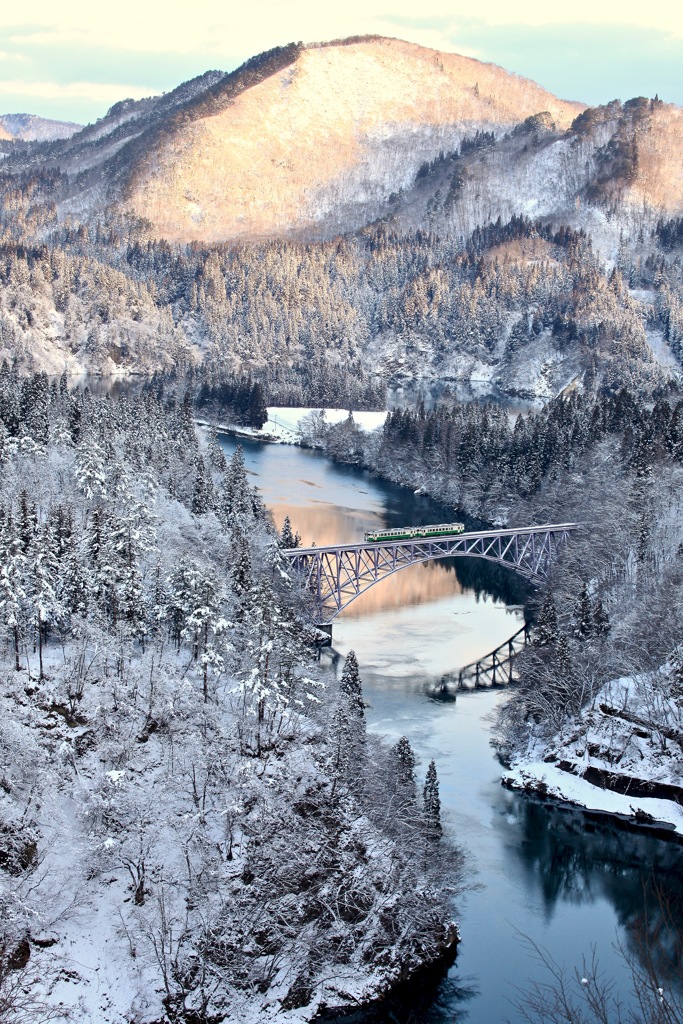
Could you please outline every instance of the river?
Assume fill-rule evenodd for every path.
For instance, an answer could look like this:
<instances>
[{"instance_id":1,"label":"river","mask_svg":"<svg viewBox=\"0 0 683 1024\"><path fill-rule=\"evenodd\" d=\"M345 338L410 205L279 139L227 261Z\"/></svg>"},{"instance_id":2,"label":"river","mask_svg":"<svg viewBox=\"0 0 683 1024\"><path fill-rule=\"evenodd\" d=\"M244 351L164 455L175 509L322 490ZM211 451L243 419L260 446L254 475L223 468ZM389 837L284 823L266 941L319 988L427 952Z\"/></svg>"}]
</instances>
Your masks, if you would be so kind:
<instances>
[{"instance_id":1,"label":"river","mask_svg":"<svg viewBox=\"0 0 683 1024\"><path fill-rule=\"evenodd\" d=\"M423 772L430 757L435 759L439 774L444 819L449 831L469 855L470 875L477 888L467 894L457 911L463 938L455 965L437 991L428 993L422 1006L398 1007L390 1019L425 1024L466 1020L470 1024L520 1024L523 1018L514 1004L520 989L528 989L531 979L549 980L527 947L531 941L572 971L595 946L601 967L627 995L628 971L615 945L632 950L640 927L655 929L660 917L660 892L673 909L677 935L655 939L654 955L666 964L679 952L683 927L683 850L670 844L605 828L591 829L580 814L552 808L500 787L500 768L490 743L493 713L507 695L501 691L464 693L453 703L434 702L426 688L429 683L488 652L512 634L523 622L524 587L507 573L485 563L454 559L454 567L432 563L403 570L357 599L335 622L330 664L354 648L360 664L370 728L392 740L406 734L420 759ZM335 465L319 453L293 447L242 441L247 468L279 527L287 514L305 544L354 541L370 526L419 524L453 518L454 514L409 491L377 480L358 468ZM229 456L238 442L224 435L220 441Z\"/></svg>"}]
</instances>

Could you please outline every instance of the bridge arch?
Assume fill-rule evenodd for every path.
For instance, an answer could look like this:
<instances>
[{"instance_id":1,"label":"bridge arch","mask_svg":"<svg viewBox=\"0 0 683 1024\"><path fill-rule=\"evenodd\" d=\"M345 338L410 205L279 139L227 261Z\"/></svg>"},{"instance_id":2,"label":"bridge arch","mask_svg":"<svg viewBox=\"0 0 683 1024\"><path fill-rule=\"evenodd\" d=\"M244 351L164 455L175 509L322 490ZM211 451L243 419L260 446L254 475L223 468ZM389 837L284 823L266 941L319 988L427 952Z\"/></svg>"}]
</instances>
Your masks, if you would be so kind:
<instances>
[{"instance_id":1,"label":"bridge arch","mask_svg":"<svg viewBox=\"0 0 683 1024\"><path fill-rule=\"evenodd\" d=\"M570 523L514 529L468 532L446 537L418 538L398 541L290 549L283 551L305 586L316 597L320 624L328 624L357 598L378 583L408 566L447 557L470 557L479 558L511 569L535 585L539 585L546 579L557 548L577 526Z\"/></svg>"}]
</instances>

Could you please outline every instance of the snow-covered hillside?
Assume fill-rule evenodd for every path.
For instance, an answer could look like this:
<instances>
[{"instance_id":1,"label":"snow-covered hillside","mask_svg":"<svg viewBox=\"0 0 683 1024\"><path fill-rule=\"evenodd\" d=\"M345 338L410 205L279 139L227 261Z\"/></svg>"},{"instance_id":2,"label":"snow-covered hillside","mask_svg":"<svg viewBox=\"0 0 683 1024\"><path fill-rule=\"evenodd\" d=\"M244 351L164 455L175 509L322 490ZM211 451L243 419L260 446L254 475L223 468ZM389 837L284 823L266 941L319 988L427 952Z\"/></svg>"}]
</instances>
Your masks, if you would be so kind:
<instances>
[{"instance_id":1,"label":"snow-covered hillside","mask_svg":"<svg viewBox=\"0 0 683 1024\"><path fill-rule=\"evenodd\" d=\"M75 123L43 118L36 115L24 113L0 115L0 138L7 137L23 141L37 141L42 142L68 138L81 129L82 125Z\"/></svg>"},{"instance_id":2,"label":"snow-covered hillside","mask_svg":"<svg viewBox=\"0 0 683 1024\"><path fill-rule=\"evenodd\" d=\"M518 758L503 778L507 785L546 795L590 809L620 815L635 825L674 830L683 838L683 660L644 676L626 677L604 685L575 721L568 722L561 732L549 739L532 741L522 757Z\"/></svg>"},{"instance_id":3,"label":"snow-covered hillside","mask_svg":"<svg viewBox=\"0 0 683 1024\"><path fill-rule=\"evenodd\" d=\"M24 1021L66 1019L77 1024L122 1024L204 1019L234 1024L309 1020L320 1008L347 1008L377 998L421 968L453 956L459 933L451 920L451 898L459 884L460 857L441 833L436 775L419 797L414 758L406 739L391 749L367 735L358 663L349 653L339 681L317 664L305 601L279 553L280 544L238 449L229 466L214 437L199 441L189 407L142 395L133 403L68 391L66 377L52 388L46 377L20 378L6 367L0 369L0 903L0 1004Z\"/></svg>"}]
</instances>

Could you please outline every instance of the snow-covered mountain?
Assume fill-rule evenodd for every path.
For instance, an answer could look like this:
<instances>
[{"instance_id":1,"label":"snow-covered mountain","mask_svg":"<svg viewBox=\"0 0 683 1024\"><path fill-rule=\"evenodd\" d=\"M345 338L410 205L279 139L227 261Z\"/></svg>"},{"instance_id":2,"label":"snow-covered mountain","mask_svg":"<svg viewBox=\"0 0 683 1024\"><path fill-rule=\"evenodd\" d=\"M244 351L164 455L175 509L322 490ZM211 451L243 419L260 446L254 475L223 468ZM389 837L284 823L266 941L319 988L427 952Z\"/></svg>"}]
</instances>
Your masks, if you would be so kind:
<instances>
[{"instance_id":1,"label":"snow-covered mountain","mask_svg":"<svg viewBox=\"0 0 683 1024\"><path fill-rule=\"evenodd\" d=\"M376 217L389 196L410 187L422 162L457 147L462 139L483 130L503 134L538 111L546 111L559 128L567 128L584 106L559 100L533 83L493 65L391 39L365 38L307 46L292 44L255 57L230 75L211 72L163 97L117 103L101 121L29 158L32 163L57 167L78 178L64 194L61 212L90 217L113 200L122 212L151 222L153 234L178 241L335 234L340 230L359 227Z\"/></svg>"},{"instance_id":2,"label":"snow-covered mountain","mask_svg":"<svg viewBox=\"0 0 683 1024\"><path fill-rule=\"evenodd\" d=\"M0 139L9 140L32 141L52 141L58 139L68 138L81 129L81 124L43 118L36 115L26 113L0 114Z\"/></svg>"},{"instance_id":3,"label":"snow-covered mountain","mask_svg":"<svg viewBox=\"0 0 683 1024\"><path fill-rule=\"evenodd\" d=\"M519 214L569 223L612 242L620 233L683 213L683 178L680 155L683 111L677 106L643 98L593 109L555 97L534 83L491 64L379 36L310 45L290 44L252 58L233 73L211 71L162 96L117 102L102 119L61 141L44 144L5 162L5 171L57 167L63 175L56 206L61 219L100 220L104 209L147 226L151 236L181 242L253 241L274 238L323 239L364 227L382 217L400 229L430 227L462 238L486 222Z\"/></svg>"},{"instance_id":4,"label":"snow-covered mountain","mask_svg":"<svg viewBox=\"0 0 683 1024\"><path fill-rule=\"evenodd\" d=\"M285 374L274 389L291 397L301 384L288 378L289 369L326 365L322 377L335 377L337 363L363 374L488 382L516 394L550 395L584 377L614 386L658 388L677 373L683 345L683 298L677 261L683 240L682 108L642 97L594 108L558 99L533 83L489 64L391 39L368 37L315 45L291 44L254 57L234 72L210 71L164 95L117 102L102 119L62 140L18 144L0 142L0 222L6 241L0 264L0 357L57 372L64 366L105 371L166 367L185 354L215 361L215 367Z\"/></svg>"}]
</instances>

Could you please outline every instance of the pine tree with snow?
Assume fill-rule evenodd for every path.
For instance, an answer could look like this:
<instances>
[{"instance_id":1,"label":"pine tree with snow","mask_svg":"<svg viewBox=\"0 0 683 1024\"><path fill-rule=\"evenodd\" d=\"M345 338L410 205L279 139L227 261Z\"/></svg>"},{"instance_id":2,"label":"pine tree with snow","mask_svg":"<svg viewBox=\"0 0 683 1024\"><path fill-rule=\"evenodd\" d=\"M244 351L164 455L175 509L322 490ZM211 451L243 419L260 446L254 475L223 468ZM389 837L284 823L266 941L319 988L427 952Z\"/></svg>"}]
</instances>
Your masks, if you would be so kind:
<instances>
[{"instance_id":1,"label":"pine tree with snow","mask_svg":"<svg viewBox=\"0 0 683 1024\"><path fill-rule=\"evenodd\" d=\"M61 568L56 551L56 541L49 523L44 526L38 536L28 559L28 599L33 608L39 658L39 679L44 679L43 652L46 631L65 613L59 598L59 587Z\"/></svg>"},{"instance_id":2,"label":"pine tree with snow","mask_svg":"<svg viewBox=\"0 0 683 1024\"><path fill-rule=\"evenodd\" d=\"M238 618L241 618L248 605L253 585L253 574L250 548L247 538L239 529L234 529L232 538L231 562L229 568L230 584L238 604Z\"/></svg>"},{"instance_id":3,"label":"pine tree with snow","mask_svg":"<svg viewBox=\"0 0 683 1024\"><path fill-rule=\"evenodd\" d=\"M357 658L354 651L350 650L346 658L339 685L340 691L347 703L350 714L365 724L365 706L362 691L362 685Z\"/></svg>"},{"instance_id":4,"label":"pine tree with snow","mask_svg":"<svg viewBox=\"0 0 683 1024\"><path fill-rule=\"evenodd\" d=\"M298 547L301 539L298 533L294 534L292 530L291 523L289 516L285 516L280 536L280 542L283 549L292 549Z\"/></svg>"},{"instance_id":5,"label":"pine tree with snow","mask_svg":"<svg viewBox=\"0 0 683 1024\"><path fill-rule=\"evenodd\" d=\"M219 443L216 428L212 426L210 429L207 444L207 457L210 467L217 472L223 473L228 469L228 464L223 449Z\"/></svg>"},{"instance_id":6,"label":"pine tree with snow","mask_svg":"<svg viewBox=\"0 0 683 1024\"><path fill-rule=\"evenodd\" d=\"M236 526L243 530L247 529L253 516L252 499L252 489L248 482L242 446L238 445L229 464L227 473L224 474L223 487L218 499L218 512L223 523L229 530Z\"/></svg>"},{"instance_id":7,"label":"pine tree with snow","mask_svg":"<svg viewBox=\"0 0 683 1024\"><path fill-rule=\"evenodd\" d=\"M590 598L588 594L587 586L584 581L582 585L577 604L575 608L574 615L575 626L574 635L581 640L586 640L590 638L594 630L594 616L593 609Z\"/></svg>"},{"instance_id":8,"label":"pine tree with snow","mask_svg":"<svg viewBox=\"0 0 683 1024\"><path fill-rule=\"evenodd\" d=\"M435 762L431 759L427 771L423 791L423 805L428 839L434 843L438 842L442 835L441 813L441 803L439 793L439 784Z\"/></svg>"},{"instance_id":9,"label":"pine tree with snow","mask_svg":"<svg viewBox=\"0 0 683 1024\"><path fill-rule=\"evenodd\" d=\"M552 594L548 593L545 599L538 618L533 643L535 647L544 647L556 643L557 639L558 625L557 612Z\"/></svg>"},{"instance_id":10,"label":"pine tree with snow","mask_svg":"<svg viewBox=\"0 0 683 1024\"><path fill-rule=\"evenodd\" d=\"M35 503L30 500L26 490L23 488L20 494L16 519L17 528L23 554L27 554L32 546L38 529L38 517Z\"/></svg>"},{"instance_id":11,"label":"pine tree with snow","mask_svg":"<svg viewBox=\"0 0 683 1024\"><path fill-rule=\"evenodd\" d=\"M214 493L213 482L210 474L207 470L204 460L201 455L197 457L196 466L196 474L191 506L191 510L194 515L206 515L211 509L214 502Z\"/></svg>"},{"instance_id":12,"label":"pine tree with snow","mask_svg":"<svg viewBox=\"0 0 683 1024\"><path fill-rule=\"evenodd\" d=\"M11 515L7 513L0 524L0 621L11 638L14 654L15 668L18 672L21 668L20 659L21 624L26 598L24 587L25 559L18 531Z\"/></svg>"},{"instance_id":13,"label":"pine tree with snow","mask_svg":"<svg viewBox=\"0 0 683 1024\"><path fill-rule=\"evenodd\" d=\"M247 425L253 428L260 430L268 419L268 415L265 398L262 386L259 382L255 382L251 391L248 414L247 415Z\"/></svg>"},{"instance_id":14,"label":"pine tree with snow","mask_svg":"<svg viewBox=\"0 0 683 1024\"><path fill-rule=\"evenodd\" d=\"M333 799L340 785L346 785L350 779L352 768L352 753L354 745L354 733L348 708L344 702L339 702L334 709L331 717L329 733L329 753L327 769L332 781L331 795Z\"/></svg>"},{"instance_id":15,"label":"pine tree with snow","mask_svg":"<svg viewBox=\"0 0 683 1024\"><path fill-rule=\"evenodd\" d=\"M107 486L106 469L106 453L102 446L96 441L92 435L87 435L82 438L77 451L76 477L81 491L87 499L103 497L106 493Z\"/></svg>"},{"instance_id":16,"label":"pine tree with snow","mask_svg":"<svg viewBox=\"0 0 683 1024\"><path fill-rule=\"evenodd\" d=\"M410 798L415 796L416 775L415 771L416 761L414 753L407 737L402 736L390 750L390 759L395 777L397 789L404 795Z\"/></svg>"}]
</instances>

